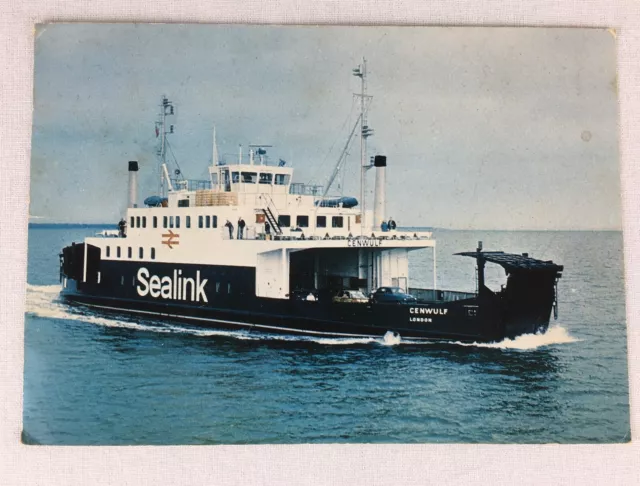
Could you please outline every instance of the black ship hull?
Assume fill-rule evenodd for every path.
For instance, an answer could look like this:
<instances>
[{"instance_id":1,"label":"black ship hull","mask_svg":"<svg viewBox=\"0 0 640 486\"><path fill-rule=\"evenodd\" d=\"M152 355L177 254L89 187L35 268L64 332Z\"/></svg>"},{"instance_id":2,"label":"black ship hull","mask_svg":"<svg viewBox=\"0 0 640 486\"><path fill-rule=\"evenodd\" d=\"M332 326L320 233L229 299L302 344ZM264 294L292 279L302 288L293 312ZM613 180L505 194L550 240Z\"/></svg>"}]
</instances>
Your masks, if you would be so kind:
<instances>
[{"instance_id":1,"label":"black ship hull","mask_svg":"<svg viewBox=\"0 0 640 486\"><path fill-rule=\"evenodd\" d=\"M521 303L518 316L506 295L485 291L478 294L465 294L457 292L416 290L418 302L400 303L340 303L322 295L316 301L256 297L255 292L255 267L211 266L145 262L96 260L89 252L87 259L81 253L82 245L75 245L76 255L69 250L61 263L62 297L67 303L85 305L100 311L126 313L156 319L168 319L217 329L245 329L275 333L338 337L382 337L389 331L400 334L402 338L416 340L451 340L469 342L499 341L525 334L546 332L554 299L552 294L529 308ZM81 274L78 270L80 257L89 262ZM420 298L420 294L431 295L431 299Z\"/></svg>"}]
</instances>

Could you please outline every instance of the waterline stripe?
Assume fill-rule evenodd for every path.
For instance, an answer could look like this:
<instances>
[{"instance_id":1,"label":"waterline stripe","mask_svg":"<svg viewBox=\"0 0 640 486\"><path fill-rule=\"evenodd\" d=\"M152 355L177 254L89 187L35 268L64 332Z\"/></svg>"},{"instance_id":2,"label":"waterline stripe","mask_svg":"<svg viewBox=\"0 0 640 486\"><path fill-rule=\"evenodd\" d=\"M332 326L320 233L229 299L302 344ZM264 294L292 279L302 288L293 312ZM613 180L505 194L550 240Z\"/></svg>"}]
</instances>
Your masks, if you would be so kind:
<instances>
[{"instance_id":1,"label":"waterline stripe","mask_svg":"<svg viewBox=\"0 0 640 486\"><path fill-rule=\"evenodd\" d=\"M296 329L273 326L269 326L257 324L252 324L241 322L191 316L184 316L176 314L163 313L114 307L95 304L81 303L83 305L99 308L125 312L140 313L144 314L171 317L185 319L190 319L209 322L223 323L230 324L252 328L257 327L267 329L292 332L293 333L302 333L323 336L347 337L366 338L380 338L383 336L354 334L346 333L335 333ZM424 338L414 338L417 339L424 340Z\"/></svg>"}]
</instances>

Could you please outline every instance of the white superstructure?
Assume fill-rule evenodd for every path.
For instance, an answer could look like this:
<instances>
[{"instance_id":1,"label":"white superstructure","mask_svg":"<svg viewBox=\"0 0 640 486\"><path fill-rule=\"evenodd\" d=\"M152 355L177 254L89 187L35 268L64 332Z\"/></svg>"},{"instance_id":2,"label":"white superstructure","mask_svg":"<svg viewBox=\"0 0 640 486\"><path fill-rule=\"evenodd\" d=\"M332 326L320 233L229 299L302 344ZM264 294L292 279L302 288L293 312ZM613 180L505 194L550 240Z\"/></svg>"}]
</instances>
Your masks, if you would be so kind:
<instances>
[{"instance_id":1,"label":"white superstructure","mask_svg":"<svg viewBox=\"0 0 640 486\"><path fill-rule=\"evenodd\" d=\"M214 130L212 160L207 181L184 180L179 170L175 170L176 178L172 180L166 165L167 134L173 133L173 125L167 125L167 116L173 115L173 105L164 96L155 133L162 136L159 154L160 196L146 199L144 206L131 199L126 214L126 238L88 238L84 243L100 248L101 259L182 265L188 264L214 266L255 268L256 296L283 299L297 286L318 289L342 277L345 287L356 288L368 293L381 286L409 287L408 251L423 248L434 248L434 289L435 285L435 244L430 232L381 231L380 221L374 219L373 210L365 213L362 207L365 171L375 165L366 165L366 138L373 133L366 125L365 63L353 73L362 78L361 113L356 123L361 125L362 188L360 202L352 198L328 197L323 188L293 182L294 169L281 160L275 164L268 163L265 146L249 145L248 162L243 161L241 149L236 163L228 164L219 162ZM376 219L384 218L386 157L383 164L376 158L375 168L382 172L376 177L375 206ZM135 172L129 190L130 198L136 198ZM241 236L238 231L240 219L246 223Z\"/></svg>"}]
</instances>

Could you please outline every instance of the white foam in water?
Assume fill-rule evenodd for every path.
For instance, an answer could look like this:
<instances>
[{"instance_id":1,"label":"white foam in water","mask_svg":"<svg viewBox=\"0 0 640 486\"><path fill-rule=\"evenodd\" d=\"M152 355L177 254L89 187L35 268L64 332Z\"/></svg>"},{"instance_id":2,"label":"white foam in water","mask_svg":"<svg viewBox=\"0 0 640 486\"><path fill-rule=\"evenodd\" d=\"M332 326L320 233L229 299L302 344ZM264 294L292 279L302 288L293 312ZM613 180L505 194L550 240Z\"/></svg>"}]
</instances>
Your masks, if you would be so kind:
<instances>
[{"instance_id":1,"label":"white foam in water","mask_svg":"<svg viewBox=\"0 0 640 486\"><path fill-rule=\"evenodd\" d=\"M339 345L343 346L374 343L386 346L392 346L404 344L418 345L429 345L444 342L442 341L425 341L403 340L399 334L389 331L381 338L366 337L358 338L335 338L287 335L279 335L263 333L251 333L247 331L234 331L188 328L171 324L154 324L150 322L144 323L97 316L89 312L83 312L82 308L75 310L58 301L58 296L61 289L60 285L52 285L42 286L27 284L26 312L30 315L38 317L79 321L96 325L162 333L178 333L204 337L230 337L242 340L306 341L326 345ZM470 343L454 342L449 344L488 348L530 350L545 346L575 342L580 341L569 335L567 330L559 326L554 326L548 330L546 334L529 334L520 336L512 340L506 339L498 343Z\"/></svg>"},{"instance_id":2,"label":"white foam in water","mask_svg":"<svg viewBox=\"0 0 640 486\"><path fill-rule=\"evenodd\" d=\"M525 350L531 350L545 346L571 343L581 341L570 335L566 329L560 326L554 326L549 328L545 334L525 334L512 339L507 338L500 342L494 343L468 343L456 342L457 345L490 348Z\"/></svg>"}]
</instances>

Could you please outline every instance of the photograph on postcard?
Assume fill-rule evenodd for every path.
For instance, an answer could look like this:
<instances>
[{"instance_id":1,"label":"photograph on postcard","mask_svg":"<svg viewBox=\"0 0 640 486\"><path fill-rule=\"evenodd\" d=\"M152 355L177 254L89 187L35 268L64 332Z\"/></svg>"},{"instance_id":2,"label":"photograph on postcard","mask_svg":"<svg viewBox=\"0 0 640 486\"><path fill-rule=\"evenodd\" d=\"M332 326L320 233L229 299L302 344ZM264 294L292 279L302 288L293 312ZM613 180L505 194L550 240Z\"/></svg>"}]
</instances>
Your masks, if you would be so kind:
<instances>
[{"instance_id":1,"label":"photograph on postcard","mask_svg":"<svg viewBox=\"0 0 640 486\"><path fill-rule=\"evenodd\" d=\"M69 445L353 443L605 443L630 441L623 250L620 186L615 32L607 29L87 24L57 24L36 27L25 348L23 443Z\"/></svg>"}]
</instances>

